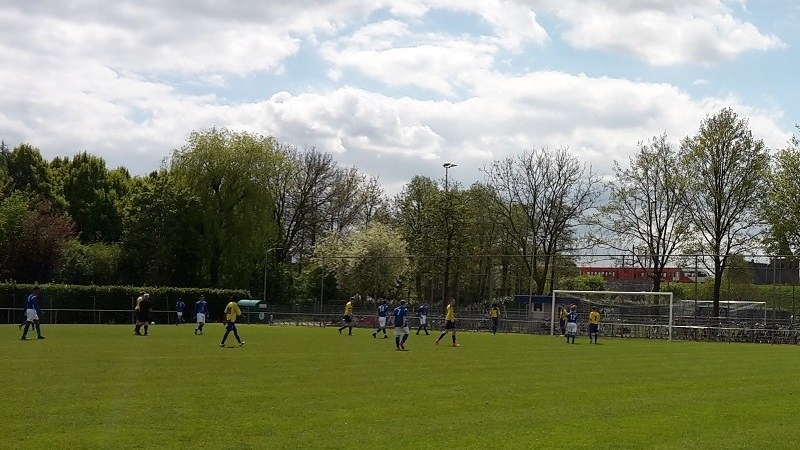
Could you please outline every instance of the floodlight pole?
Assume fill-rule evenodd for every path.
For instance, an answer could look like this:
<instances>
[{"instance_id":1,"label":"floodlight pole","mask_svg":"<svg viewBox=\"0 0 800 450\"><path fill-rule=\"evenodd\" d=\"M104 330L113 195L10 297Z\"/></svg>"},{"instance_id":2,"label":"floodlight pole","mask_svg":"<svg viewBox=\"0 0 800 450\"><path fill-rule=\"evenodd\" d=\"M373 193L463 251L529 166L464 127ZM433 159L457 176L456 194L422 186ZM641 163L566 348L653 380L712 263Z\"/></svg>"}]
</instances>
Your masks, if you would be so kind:
<instances>
[{"instance_id":1,"label":"floodlight pole","mask_svg":"<svg viewBox=\"0 0 800 450\"><path fill-rule=\"evenodd\" d=\"M442 294L442 301L446 303L448 294L447 289L449 278L449 265L451 248L450 250L451 243L449 238L447 238L446 246L445 265L445 271L443 279ZM441 165L445 170L445 192L447 212L445 216L449 224L451 209L450 211L449 192L449 169L457 166L457 164L450 162L446 162Z\"/></svg>"}]
</instances>

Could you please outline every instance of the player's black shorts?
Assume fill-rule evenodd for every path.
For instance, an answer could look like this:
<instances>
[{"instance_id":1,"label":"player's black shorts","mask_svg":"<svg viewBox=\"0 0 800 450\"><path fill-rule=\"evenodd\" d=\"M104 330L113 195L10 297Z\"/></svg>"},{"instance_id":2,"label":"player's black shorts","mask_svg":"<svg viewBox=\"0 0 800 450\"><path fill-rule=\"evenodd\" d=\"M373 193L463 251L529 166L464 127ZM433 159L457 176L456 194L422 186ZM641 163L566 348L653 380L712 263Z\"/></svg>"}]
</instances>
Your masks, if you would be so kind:
<instances>
[{"instance_id":1,"label":"player's black shorts","mask_svg":"<svg viewBox=\"0 0 800 450\"><path fill-rule=\"evenodd\" d=\"M593 333L597 333L599 328L599 325L597 324L589 324L588 332L591 334Z\"/></svg>"},{"instance_id":2,"label":"player's black shorts","mask_svg":"<svg viewBox=\"0 0 800 450\"><path fill-rule=\"evenodd\" d=\"M446 321L445 328L447 330L454 330L455 328L455 321Z\"/></svg>"},{"instance_id":3,"label":"player's black shorts","mask_svg":"<svg viewBox=\"0 0 800 450\"><path fill-rule=\"evenodd\" d=\"M348 323L348 324L352 322L352 316L348 315L344 315L343 318L344 322Z\"/></svg>"},{"instance_id":4,"label":"player's black shorts","mask_svg":"<svg viewBox=\"0 0 800 450\"><path fill-rule=\"evenodd\" d=\"M491 320L492 324L496 326L497 326L499 322L499 318L497 317L492 317Z\"/></svg>"}]
</instances>

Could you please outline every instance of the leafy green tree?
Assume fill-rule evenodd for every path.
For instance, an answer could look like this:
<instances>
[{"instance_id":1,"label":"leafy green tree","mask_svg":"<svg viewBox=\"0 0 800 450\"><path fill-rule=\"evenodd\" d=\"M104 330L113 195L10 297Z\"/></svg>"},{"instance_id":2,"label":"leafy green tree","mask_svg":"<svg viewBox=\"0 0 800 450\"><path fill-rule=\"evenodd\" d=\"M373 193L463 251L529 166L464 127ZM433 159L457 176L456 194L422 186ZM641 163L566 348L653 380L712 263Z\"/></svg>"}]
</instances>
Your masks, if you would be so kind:
<instances>
[{"instance_id":1,"label":"leafy green tree","mask_svg":"<svg viewBox=\"0 0 800 450\"><path fill-rule=\"evenodd\" d=\"M441 290L441 285L435 285L434 274L436 265L431 253L436 237L435 211L438 206L436 199L439 193L435 182L429 178L416 175L393 200L392 215L392 222L405 241L412 261L412 276L414 293L417 299L427 299L428 303L433 300L431 292Z\"/></svg>"},{"instance_id":2,"label":"leafy green tree","mask_svg":"<svg viewBox=\"0 0 800 450\"><path fill-rule=\"evenodd\" d=\"M28 193L30 198L39 198L57 207L63 205L63 200L58 198L54 187L52 174L48 162L43 159L39 149L27 144L22 144L3 156L8 176L11 180L11 190Z\"/></svg>"},{"instance_id":3,"label":"leafy green tree","mask_svg":"<svg viewBox=\"0 0 800 450\"><path fill-rule=\"evenodd\" d=\"M577 275L576 276L564 277L559 280L559 289L583 291L602 291L607 290L607 284L601 275Z\"/></svg>"},{"instance_id":4,"label":"leafy green tree","mask_svg":"<svg viewBox=\"0 0 800 450\"><path fill-rule=\"evenodd\" d=\"M779 151L774 159L773 169L769 173L767 186L766 199L761 213L768 228L764 241L766 248L775 255L800 255L800 182L800 142L797 137L793 137L788 147Z\"/></svg>"},{"instance_id":5,"label":"leafy green tree","mask_svg":"<svg viewBox=\"0 0 800 450\"><path fill-rule=\"evenodd\" d=\"M4 141L0 141L0 199L1 199L10 194L12 189L13 181L9 174L8 163L9 165L10 152Z\"/></svg>"},{"instance_id":6,"label":"leafy green tree","mask_svg":"<svg viewBox=\"0 0 800 450\"><path fill-rule=\"evenodd\" d=\"M248 286L253 276L254 268L263 261L265 248L269 248L272 237L276 235L276 223L271 219L274 215L272 209L275 203L270 185L278 169L282 168L283 156L277 151L274 139L243 132L237 132L225 129L213 129L203 132L194 132L182 148L174 151L170 163L170 173L180 185L185 186L198 203L202 221L201 242L203 246L204 264L208 272L208 280L211 287L226 286L237 287Z\"/></svg>"},{"instance_id":7,"label":"leafy green tree","mask_svg":"<svg viewBox=\"0 0 800 450\"><path fill-rule=\"evenodd\" d=\"M202 219L199 201L189 188L180 184L168 173L162 170L136 180L127 199L122 213L124 229L121 242L120 266L124 281L132 284L182 286L206 286L208 279L203 271Z\"/></svg>"},{"instance_id":8,"label":"leafy green tree","mask_svg":"<svg viewBox=\"0 0 800 450\"><path fill-rule=\"evenodd\" d=\"M632 260L647 270L648 277L652 280L652 291L659 292L664 269L675 252L690 234L689 219L685 198L686 184L675 152L667 141L666 134L653 138L647 143L640 143L638 152L630 158L629 163L625 168L615 161L614 168L615 179L607 184L609 199L592 221L601 230L596 239L604 245L621 252L632 253Z\"/></svg>"},{"instance_id":9,"label":"leafy green tree","mask_svg":"<svg viewBox=\"0 0 800 450\"><path fill-rule=\"evenodd\" d=\"M61 190L67 203L67 209L77 228L82 243L101 242L119 242L122 232L122 219L121 215L122 201L127 193L130 177L125 169L108 170L103 159L84 152L69 159L54 161L54 166L58 167Z\"/></svg>"},{"instance_id":10,"label":"leafy green tree","mask_svg":"<svg viewBox=\"0 0 800 450\"><path fill-rule=\"evenodd\" d=\"M72 240L65 246L62 258L62 262L57 272L56 281L64 284L87 285L91 284L104 285L119 285L119 262L121 250L119 244L109 244L101 243L83 244L76 240Z\"/></svg>"},{"instance_id":11,"label":"leafy green tree","mask_svg":"<svg viewBox=\"0 0 800 450\"><path fill-rule=\"evenodd\" d=\"M360 294L374 298L399 296L400 281L408 267L406 245L399 233L380 223L372 223L361 230L348 236L333 235L318 245L315 252L318 259L325 259L325 267L334 272L341 291Z\"/></svg>"},{"instance_id":12,"label":"leafy green tree","mask_svg":"<svg viewBox=\"0 0 800 450\"><path fill-rule=\"evenodd\" d=\"M740 118L730 109L726 108L702 121L698 134L683 140L680 152L680 160L685 172L687 189L684 201L697 239L695 250L710 256L714 275L713 306L712 314L718 318L720 295L724 272L731 255L751 250L757 242L760 225L758 214L766 189L765 183L769 167L769 154L762 141L754 138L746 120Z\"/></svg>"},{"instance_id":13,"label":"leafy green tree","mask_svg":"<svg viewBox=\"0 0 800 450\"><path fill-rule=\"evenodd\" d=\"M53 209L50 204L39 198L30 199L30 195L19 191L0 201L0 278L14 280L21 283L43 283L51 281L60 264L64 248L74 235L73 224L66 215Z\"/></svg>"}]
</instances>

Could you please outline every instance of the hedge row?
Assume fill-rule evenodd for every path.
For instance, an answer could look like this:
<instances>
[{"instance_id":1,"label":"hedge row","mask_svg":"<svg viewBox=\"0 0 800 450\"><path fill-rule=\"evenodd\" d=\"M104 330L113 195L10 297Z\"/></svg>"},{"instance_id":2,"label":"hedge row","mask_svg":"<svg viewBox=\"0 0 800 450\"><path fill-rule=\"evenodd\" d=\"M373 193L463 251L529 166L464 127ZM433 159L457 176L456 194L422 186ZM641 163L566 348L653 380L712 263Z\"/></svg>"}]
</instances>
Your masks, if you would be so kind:
<instances>
[{"instance_id":1,"label":"hedge row","mask_svg":"<svg viewBox=\"0 0 800 450\"><path fill-rule=\"evenodd\" d=\"M135 305L136 298L143 292L149 293L152 306L154 310L174 311L176 301L180 298L187 304L189 311L193 310L194 304L203 294L212 313L217 317L234 295L237 299L251 298L248 291L233 290L165 287L107 286L85 285L44 284L39 286L42 290L40 298L40 306L44 309L128 310L132 310ZM22 308L34 285L9 283L0 283L0 308Z\"/></svg>"}]
</instances>

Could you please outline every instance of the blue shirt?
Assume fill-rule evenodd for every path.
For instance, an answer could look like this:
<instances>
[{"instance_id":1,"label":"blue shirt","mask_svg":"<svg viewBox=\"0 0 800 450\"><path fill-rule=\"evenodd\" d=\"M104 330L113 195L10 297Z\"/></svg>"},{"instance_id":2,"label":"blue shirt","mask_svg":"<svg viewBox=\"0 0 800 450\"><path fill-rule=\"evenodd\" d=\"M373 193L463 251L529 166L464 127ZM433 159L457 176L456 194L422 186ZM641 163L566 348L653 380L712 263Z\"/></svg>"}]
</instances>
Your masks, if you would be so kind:
<instances>
[{"instance_id":1,"label":"blue shirt","mask_svg":"<svg viewBox=\"0 0 800 450\"><path fill-rule=\"evenodd\" d=\"M421 305L418 309L417 313L419 314L417 315L422 315L427 316L428 314L428 309L427 305Z\"/></svg>"},{"instance_id":2,"label":"blue shirt","mask_svg":"<svg viewBox=\"0 0 800 450\"><path fill-rule=\"evenodd\" d=\"M406 325L406 317L408 312L404 305L400 305L394 309L394 318L395 316L394 322L396 327L402 327Z\"/></svg>"},{"instance_id":3,"label":"blue shirt","mask_svg":"<svg viewBox=\"0 0 800 450\"><path fill-rule=\"evenodd\" d=\"M207 314L208 312L208 308L207 304L205 300L198 300L195 305L195 313L198 314Z\"/></svg>"},{"instance_id":4,"label":"blue shirt","mask_svg":"<svg viewBox=\"0 0 800 450\"><path fill-rule=\"evenodd\" d=\"M38 303L38 298L39 297L32 293L27 297L25 305L25 309L32 309L38 311L36 312L40 311L40 309Z\"/></svg>"},{"instance_id":5,"label":"blue shirt","mask_svg":"<svg viewBox=\"0 0 800 450\"><path fill-rule=\"evenodd\" d=\"M385 304L382 304L378 306L378 316L381 317L387 317L388 312L389 310L389 306Z\"/></svg>"},{"instance_id":6,"label":"blue shirt","mask_svg":"<svg viewBox=\"0 0 800 450\"><path fill-rule=\"evenodd\" d=\"M176 311L179 312L183 312L185 308L185 304L184 302L179 300L176 304Z\"/></svg>"},{"instance_id":7,"label":"blue shirt","mask_svg":"<svg viewBox=\"0 0 800 450\"><path fill-rule=\"evenodd\" d=\"M570 312L567 317L567 322L576 323L577 323L577 313L575 312Z\"/></svg>"}]
</instances>

